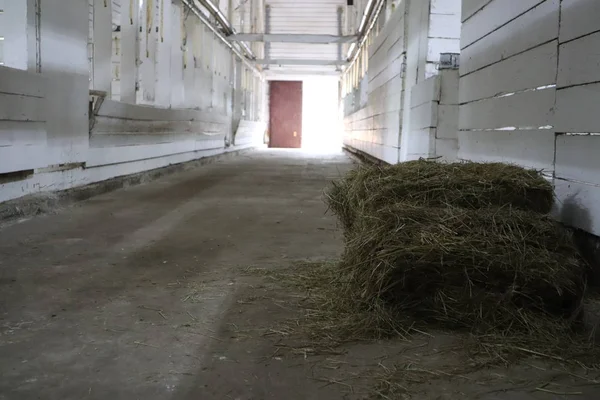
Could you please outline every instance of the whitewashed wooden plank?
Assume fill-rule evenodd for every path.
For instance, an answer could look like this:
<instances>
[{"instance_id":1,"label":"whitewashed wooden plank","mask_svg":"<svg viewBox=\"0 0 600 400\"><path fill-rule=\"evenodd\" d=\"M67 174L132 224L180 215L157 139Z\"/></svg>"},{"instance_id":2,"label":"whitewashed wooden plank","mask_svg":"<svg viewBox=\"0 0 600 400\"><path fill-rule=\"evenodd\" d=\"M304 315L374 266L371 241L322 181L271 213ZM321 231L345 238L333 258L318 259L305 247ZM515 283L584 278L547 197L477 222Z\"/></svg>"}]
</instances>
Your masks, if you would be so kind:
<instances>
[{"instance_id":1,"label":"whitewashed wooden plank","mask_svg":"<svg viewBox=\"0 0 600 400\"><path fill-rule=\"evenodd\" d=\"M461 47L464 48L499 28L528 10L547 0L493 0L473 17L463 23L461 31Z\"/></svg>"},{"instance_id":2,"label":"whitewashed wooden plank","mask_svg":"<svg viewBox=\"0 0 600 400\"><path fill-rule=\"evenodd\" d=\"M460 72L462 76L484 67L495 63L554 39L558 38L559 14L559 0L548 0L524 14L490 34L481 40L463 49L461 53L461 59Z\"/></svg>"},{"instance_id":3,"label":"whitewashed wooden plank","mask_svg":"<svg viewBox=\"0 0 600 400\"><path fill-rule=\"evenodd\" d=\"M422 157L427 158L435 155L435 142L436 128L424 128L422 129L411 129L409 140L406 142L407 150L407 161L418 159Z\"/></svg>"},{"instance_id":4,"label":"whitewashed wooden plank","mask_svg":"<svg viewBox=\"0 0 600 400\"><path fill-rule=\"evenodd\" d=\"M462 0L462 20L463 22L472 17L476 13L493 0Z\"/></svg>"},{"instance_id":5,"label":"whitewashed wooden plank","mask_svg":"<svg viewBox=\"0 0 600 400\"><path fill-rule=\"evenodd\" d=\"M402 110L403 108L403 102L402 93L393 93L386 96L386 97L384 101L385 102L384 111L387 112L398 112Z\"/></svg>"},{"instance_id":6,"label":"whitewashed wooden plank","mask_svg":"<svg viewBox=\"0 0 600 400\"><path fill-rule=\"evenodd\" d=\"M38 97L32 97L23 95L5 94L0 92L0 120L25 121L30 121L43 122L46 120L45 105L45 99Z\"/></svg>"},{"instance_id":7,"label":"whitewashed wooden plank","mask_svg":"<svg viewBox=\"0 0 600 400\"><path fill-rule=\"evenodd\" d=\"M459 75L458 70L441 70L439 75L440 77L440 104L445 104L450 105L459 103Z\"/></svg>"},{"instance_id":8,"label":"whitewashed wooden plank","mask_svg":"<svg viewBox=\"0 0 600 400\"><path fill-rule=\"evenodd\" d=\"M551 42L474 72L460 78L459 90L460 104L508 93L554 84L556 77L558 41Z\"/></svg>"},{"instance_id":9,"label":"whitewashed wooden plank","mask_svg":"<svg viewBox=\"0 0 600 400\"><path fill-rule=\"evenodd\" d=\"M458 131L459 145L458 155L459 159L481 162L502 162L553 172L554 152L554 130L528 130L524 131L516 130L514 131Z\"/></svg>"},{"instance_id":10,"label":"whitewashed wooden plank","mask_svg":"<svg viewBox=\"0 0 600 400\"><path fill-rule=\"evenodd\" d=\"M437 126L438 104L437 102L428 102L415 107L411 109L410 124L412 130L416 130L426 128L435 127Z\"/></svg>"},{"instance_id":11,"label":"whitewashed wooden plank","mask_svg":"<svg viewBox=\"0 0 600 400\"><path fill-rule=\"evenodd\" d=\"M107 148L125 146L148 145L155 145L194 140L195 141L216 141L223 144L224 135L183 134L163 134L118 133L114 134L93 134L90 136L89 143L90 148Z\"/></svg>"},{"instance_id":12,"label":"whitewashed wooden plank","mask_svg":"<svg viewBox=\"0 0 600 400\"><path fill-rule=\"evenodd\" d=\"M594 0L562 0L561 5L561 18L560 35L559 39L561 43L596 31L600 30L599 22L600 18L600 1Z\"/></svg>"},{"instance_id":13,"label":"whitewashed wooden plank","mask_svg":"<svg viewBox=\"0 0 600 400\"><path fill-rule=\"evenodd\" d=\"M194 151L197 143L191 139L184 141L180 141L172 143L112 147L90 148L88 154L87 166L91 167L105 165L135 161Z\"/></svg>"},{"instance_id":14,"label":"whitewashed wooden plank","mask_svg":"<svg viewBox=\"0 0 600 400\"><path fill-rule=\"evenodd\" d=\"M403 44L404 42L404 26L403 21L400 21L400 23L397 23L389 34L389 43L388 52L399 42ZM393 23L390 21L388 21L388 24Z\"/></svg>"},{"instance_id":15,"label":"whitewashed wooden plank","mask_svg":"<svg viewBox=\"0 0 600 400\"><path fill-rule=\"evenodd\" d=\"M595 185L590 185L582 183L559 179L555 179L554 186L555 186L556 204L557 211L556 216L559 220L566 224L600 236L600 187Z\"/></svg>"},{"instance_id":16,"label":"whitewashed wooden plank","mask_svg":"<svg viewBox=\"0 0 600 400\"><path fill-rule=\"evenodd\" d=\"M600 136L592 135L587 136L577 135L558 135L556 139L556 166L555 168L556 176L563 179L573 180L600 185Z\"/></svg>"},{"instance_id":17,"label":"whitewashed wooden plank","mask_svg":"<svg viewBox=\"0 0 600 400\"><path fill-rule=\"evenodd\" d=\"M412 87L411 92L411 108L417 107L422 104L434 101L439 101L440 97L440 83L439 76L436 76L425 80Z\"/></svg>"},{"instance_id":18,"label":"whitewashed wooden plank","mask_svg":"<svg viewBox=\"0 0 600 400\"><path fill-rule=\"evenodd\" d=\"M138 120L124 119L104 117L98 117L93 132L94 134L113 133L120 133L124 132L131 133L154 133L158 134L173 133L194 133L211 132L220 133L224 131L226 125L219 123L186 120L180 121L160 121Z\"/></svg>"},{"instance_id":19,"label":"whitewashed wooden plank","mask_svg":"<svg viewBox=\"0 0 600 400\"><path fill-rule=\"evenodd\" d=\"M24 145L45 144L46 142L46 131L44 122L12 121L0 121L0 146L4 146L15 145L20 146Z\"/></svg>"},{"instance_id":20,"label":"whitewashed wooden plank","mask_svg":"<svg viewBox=\"0 0 600 400\"><path fill-rule=\"evenodd\" d=\"M461 39L461 20L459 14L430 14L429 35L430 38L442 38Z\"/></svg>"},{"instance_id":21,"label":"whitewashed wooden plank","mask_svg":"<svg viewBox=\"0 0 600 400\"><path fill-rule=\"evenodd\" d=\"M437 113L437 122L436 124L437 128L436 137L442 139L457 139L458 126L459 116L459 105L439 105Z\"/></svg>"},{"instance_id":22,"label":"whitewashed wooden plank","mask_svg":"<svg viewBox=\"0 0 600 400\"><path fill-rule=\"evenodd\" d=\"M560 52L559 69L557 87L563 87L596 82L600 82L600 32L590 35L565 43L560 46Z\"/></svg>"},{"instance_id":23,"label":"whitewashed wooden plank","mask_svg":"<svg viewBox=\"0 0 600 400\"><path fill-rule=\"evenodd\" d=\"M436 0L431 0L431 13L440 14L450 14L457 15L460 19L461 11L461 1Z\"/></svg>"},{"instance_id":24,"label":"whitewashed wooden plank","mask_svg":"<svg viewBox=\"0 0 600 400\"><path fill-rule=\"evenodd\" d=\"M573 87L558 90L556 94L556 115L554 124L557 132L562 133L600 133L600 83Z\"/></svg>"},{"instance_id":25,"label":"whitewashed wooden plank","mask_svg":"<svg viewBox=\"0 0 600 400\"><path fill-rule=\"evenodd\" d=\"M428 40L427 55L427 61L432 62L440 62L440 53L460 53L460 39L456 38L457 39L437 38L433 38Z\"/></svg>"},{"instance_id":26,"label":"whitewashed wooden plank","mask_svg":"<svg viewBox=\"0 0 600 400\"><path fill-rule=\"evenodd\" d=\"M163 121L182 121L189 120L217 122L227 123L227 116L218 112L201 111L190 109L172 109L141 105L129 104L106 99L103 103L98 114L100 116L138 120Z\"/></svg>"},{"instance_id":27,"label":"whitewashed wooden plank","mask_svg":"<svg viewBox=\"0 0 600 400\"><path fill-rule=\"evenodd\" d=\"M18 94L35 97L44 97L46 92L45 87L45 79L41 74L0 66L0 93Z\"/></svg>"},{"instance_id":28,"label":"whitewashed wooden plank","mask_svg":"<svg viewBox=\"0 0 600 400\"><path fill-rule=\"evenodd\" d=\"M45 167L47 166L46 157L47 148L45 143L41 144L29 145L0 146L0 173L6 173L33 169Z\"/></svg>"},{"instance_id":29,"label":"whitewashed wooden plank","mask_svg":"<svg viewBox=\"0 0 600 400\"><path fill-rule=\"evenodd\" d=\"M372 132L372 138L371 142L375 144L383 145L387 144L385 142L385 138L387 135L387 129L385 128L381 128L379 129L374 129Z\"/></svg>"},{"instance_id":30,"label":"whitewashed wooden plank","mask_svg":"<svg viewBox=\"0 0 600 400\"><path fill-rule=\"evenodd\" d=\"M553 121L553 112L555 100L555 89L550 89L519 93L505 97L493 98L465 104L460 106L459 128L464 130L479 129L498 129L508 127L515 127L519 129L552 125Z\"/></svg>"},{"instance_id":31,"label":"whitewashed wooden plank","mask_svg":"<svg viewBox=\"0 0 600 400\"><path fill-rule=\"evenodd\" d=\"M383 144L384 142L385 146L390 146L395 148L399 147L400 139L400 128L391 129L393 128L389 128L385 131L385 135L383 139Z\"/></svg>"},{"instance_id":32,"label":"whitewashed wooden plank","mask_svg":"<svg viewBox=\"0 0 600 400\"><path fill-rule=\"evenodd\" d=\"M458 140L454 139L435 139L435 157L441 157L440 161L449 162L453 162L457 160L458 156Z\"/></svg>"}]
</instances>

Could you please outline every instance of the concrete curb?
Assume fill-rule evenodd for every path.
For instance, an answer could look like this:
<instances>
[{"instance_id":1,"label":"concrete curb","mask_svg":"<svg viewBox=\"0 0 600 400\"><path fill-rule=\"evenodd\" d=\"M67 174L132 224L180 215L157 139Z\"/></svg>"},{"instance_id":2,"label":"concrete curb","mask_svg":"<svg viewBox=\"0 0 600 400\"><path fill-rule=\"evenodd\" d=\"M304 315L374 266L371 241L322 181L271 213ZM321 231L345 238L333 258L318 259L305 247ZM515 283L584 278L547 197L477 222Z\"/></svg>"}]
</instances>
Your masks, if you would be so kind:
<instances>
[{"instance_id":1,"label":"concrete curb","mask_svg":"<svg viewBox=\"0 0 600 400\"><path fill-rule=\"evenodd\" d=\"M223 153L194 160L114 178L86 185L59 191L38 193L24 196L19 198L0 203L0 222L7 222L14 219L28 217L52 212L58 209L95 196L128 187L150 182L164 176L188 170L223 160L229 159L252 150L255 148L245 148L237 150L227 150Z\"/></svg>"},{"instance_id":2,"label":"concrete curb","mask_svg":"<svg viewBox=\"0 0 600 400\"><path fill-rule=\"evenodd\" d=\"M389 165L389 163L372 156L364 152L351 147L344 144L343 150L353 161L360 164L361 163L371 164L378 165Z\"/></svg>"}]
</instances>

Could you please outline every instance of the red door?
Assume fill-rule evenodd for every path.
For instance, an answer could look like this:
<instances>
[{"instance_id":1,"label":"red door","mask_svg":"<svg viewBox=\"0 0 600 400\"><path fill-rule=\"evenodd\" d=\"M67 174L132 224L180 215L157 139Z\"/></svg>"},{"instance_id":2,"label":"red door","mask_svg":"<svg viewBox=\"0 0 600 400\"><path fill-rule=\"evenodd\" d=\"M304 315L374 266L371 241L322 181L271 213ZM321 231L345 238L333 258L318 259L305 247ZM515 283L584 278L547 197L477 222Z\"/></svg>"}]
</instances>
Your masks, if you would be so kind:
<instances>
[{"instance_id":1,"label":"red door","mask_svg":"<svg viewBox=\"0 0 600 400\"><path fill-rule=\"evenodd\" d=\"M270 127L269 125L270 136L269 147L276 148L301 148L302 124L302 82L292 81L272 81L270 84Z\"/></svg>"}]
</instances>

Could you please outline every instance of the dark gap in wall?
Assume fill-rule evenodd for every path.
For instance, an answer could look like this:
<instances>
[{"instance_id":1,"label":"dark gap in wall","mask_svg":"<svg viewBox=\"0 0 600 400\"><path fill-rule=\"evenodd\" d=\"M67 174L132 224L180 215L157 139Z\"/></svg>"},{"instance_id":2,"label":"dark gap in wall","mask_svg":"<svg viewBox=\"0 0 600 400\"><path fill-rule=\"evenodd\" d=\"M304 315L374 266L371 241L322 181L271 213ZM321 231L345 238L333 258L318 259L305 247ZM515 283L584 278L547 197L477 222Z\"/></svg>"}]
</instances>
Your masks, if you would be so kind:
<instances>
[{"instance_id":1,"label":"dark gap in wall","mask_svg":"<svg viewBox=\"0 0 600 400\"><path fill-rule=\"evenodd\" d=\"M32 169L28 169L30 170L24 170L5 173L0 173L0 184L2 184L17 181L26 179L34 174L34 170Z\"/></svg>"},{"instance_id":2,"label":"dark gap in wall","mask_svg":"<svg viewBox=\"0 0 600 400\"><path fill-rule=\"evenodd\" d=\"M589 287L596 292L600 293L600 238L583 230L574 228L573 231L573 236L575 244L581 255L589 266L588 279Z\"/></svg>"}]
</instances>

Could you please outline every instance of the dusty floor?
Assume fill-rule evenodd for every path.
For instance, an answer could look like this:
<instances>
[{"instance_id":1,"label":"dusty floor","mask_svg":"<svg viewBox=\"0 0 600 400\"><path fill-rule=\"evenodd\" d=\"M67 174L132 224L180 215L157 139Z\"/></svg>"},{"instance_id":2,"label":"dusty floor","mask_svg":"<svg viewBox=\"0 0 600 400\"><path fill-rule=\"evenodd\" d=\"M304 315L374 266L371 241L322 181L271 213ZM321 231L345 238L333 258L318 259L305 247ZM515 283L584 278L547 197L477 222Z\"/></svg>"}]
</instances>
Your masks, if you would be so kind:
<instances>
[{"instance_id":1,"label":"dusty floor","mask_svg":"<svg viewBox=\"0 0 600 400\"><path fill-rule=\"evenodd\" d=\"M281 339L268 330L297 311L286 300L295 294L246 272L249 267L284 268L299 260L332 260L341 252L341 240L333 217L327 214L320 195L327 182L351 166L345 156L311 156L295 152L263 151L159 179L154 182L99 196L57 213L9 224L0 229L0 399L207 399L357 399L377 396L390 362L398 363L409 390L395 398L436 399L552 399L557 398L600 399L596 376L588 371L569 371L533 360L515 368L478 371L469 376L449 379L439 368L439 357L457 359L455 338L442 336L417 338L411 341L353 345L324 354L312 354L310 349L281 348ZM418 367L413 367L413 359L421 360Z\"/></svg>"}]
</instances>

